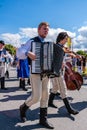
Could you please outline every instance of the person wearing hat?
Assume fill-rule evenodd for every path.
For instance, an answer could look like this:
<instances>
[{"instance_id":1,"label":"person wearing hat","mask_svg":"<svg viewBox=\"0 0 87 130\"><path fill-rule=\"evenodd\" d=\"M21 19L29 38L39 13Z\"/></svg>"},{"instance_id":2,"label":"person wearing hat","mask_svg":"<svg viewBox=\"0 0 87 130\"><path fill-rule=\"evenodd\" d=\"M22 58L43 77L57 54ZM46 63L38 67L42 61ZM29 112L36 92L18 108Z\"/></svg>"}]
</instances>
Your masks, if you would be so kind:
<instances>
[{"instance_id":1,"label":"person wearing hat","mask_svg":"<svg viewBox=\"0 0 87 130\"><path fill-rule=\"evenodd\" d=\"M1 89L7 90L7 88L5 88L5 56L4 51L5 51L4 47L5 45L4 41L0 40L0 81Z\"/></svg>"}]
</instances>

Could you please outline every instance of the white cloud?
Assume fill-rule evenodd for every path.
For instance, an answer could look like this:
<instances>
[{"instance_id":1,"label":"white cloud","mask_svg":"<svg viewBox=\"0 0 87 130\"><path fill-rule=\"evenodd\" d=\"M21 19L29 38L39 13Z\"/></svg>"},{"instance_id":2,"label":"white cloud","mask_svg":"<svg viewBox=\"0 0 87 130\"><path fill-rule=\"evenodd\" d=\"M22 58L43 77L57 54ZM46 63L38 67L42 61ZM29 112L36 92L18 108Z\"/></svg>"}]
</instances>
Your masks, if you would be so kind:
<instances>
[{"instance_id":1,"label":"white cloud","mask_svg":"<svg viewBox=\"0 0 87 130\"><path fill-rule=\"evenodd\" d=\"M57 35L61 32L64 31L66 31L71 38L72 40L72 44L73 48L78 49L80 49L87 48L87 26L84 26L82 27L77 30L78 32L78 34L74 33L76 32L71 32L67 30L60 28L55 28L57 29L51 28L50 27L49 33L46 39L46 40L55 42L56 40ZM35 36L37 36L37 28L20 28L18 33L17 34L5 33L0 35L0 39L6 40L5 41L5 42L13 45L17 47L21 44L24 43L29 39Z\"/></svg>"},{"instance_id":2,"label":"white cloud","mask_svg":"<svg viewBox=\"0 0 87 130\"><path fill-rule=\"evenodd\" d=\"M37 35L37 28L20 28L20 32L19 32L22 38L25 38L23 37L28 38L29 38L33 37Z\"/></svg>"},{"instance_id":3,"label":"white cloud","mask_svg":"<svg viewBox=\"0 0 87 130\"><path fill-rule=\"evenodd\" d=\"M87 37L87 26L82 26L82 27L78 29L79 34L83 36L83 37Z\"/></svg>"},{"instance_id":4,"label":"white cloud","mask_svg":"<svg viewBox=\"0 0 87 130\"><path fill-rule=\"evenodd\" d=\"M61 32L67 32L70 37L73 38L77 35L76 34L66 30L59 28L55 29L51 28L49 31L49 33L47 37L47 41L48 40L55 42L58 34Z\"/></svg>"},{"instance_id":5,"label":"white cloud","mask_svg":"<svg viewBox=\"0 0 87 130\"><path fill-rule=\"evenodd\" d=\"M21 41L21 36L17 33L18 34L5 33L3 34L0 35L0 36L6 43L11 44L16 47L19 47L21 43L20 39Z\"/></svg>"},{"instance_id":6,"label":"white cloud","mask_svg":"<svg viewBox=\"0 0 87 130\"><path fill-rule=\"evenodd\" d=\"M82 49L83 50L87 49L87 26L82 26L82 27L78 29L78 34L75 38L74 43L73 47L74 45L74 48Z\"/></svg>"},{"instance_id":7,"label":"white cloud","mask_svg":"<svg viewBox=\"0 0 87 130\"><path fill-rule=\"evenodd\" d=\"M78 35L76 39L78 41L76 42L83 43L87 42L87 37L80 35Z\"/></svg>"}]
</instances>

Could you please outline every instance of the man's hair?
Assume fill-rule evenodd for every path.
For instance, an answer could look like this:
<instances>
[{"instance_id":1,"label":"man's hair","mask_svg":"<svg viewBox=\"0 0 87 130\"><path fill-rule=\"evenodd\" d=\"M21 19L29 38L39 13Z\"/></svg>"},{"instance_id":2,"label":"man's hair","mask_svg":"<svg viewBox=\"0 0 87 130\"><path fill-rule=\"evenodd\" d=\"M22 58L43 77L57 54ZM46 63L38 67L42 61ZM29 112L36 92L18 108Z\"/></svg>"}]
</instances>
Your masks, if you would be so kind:
<instances>
[{"instance_id":1,"label":"man's hair","mask_svg":"<svg viewBox=\"0 0 87 130\"><path fill-rule=\"evenodd\" d=\"M4 41L2 40L0 40L0 44L5 45Z\"/></svg>"},{"instance_id":2,"label":"man's hair","mask_svg":"<svg viewBox=\"0 0 87 130\"><path fill-rule=\"evenodd\" d=\"M45 22L41 22L38 26L38 29L42 27L43 25L50 26L49 23Z\"/></svg>"}]
</instances>

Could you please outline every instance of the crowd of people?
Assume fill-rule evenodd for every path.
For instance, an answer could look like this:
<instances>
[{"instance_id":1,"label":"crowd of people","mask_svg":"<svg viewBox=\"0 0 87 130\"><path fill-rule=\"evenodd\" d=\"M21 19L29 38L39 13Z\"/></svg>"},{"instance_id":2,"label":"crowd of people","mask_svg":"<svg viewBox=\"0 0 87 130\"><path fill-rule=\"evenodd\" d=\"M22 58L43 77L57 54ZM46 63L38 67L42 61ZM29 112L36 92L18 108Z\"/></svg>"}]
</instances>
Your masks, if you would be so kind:
<instances>
[{"instance_id":1,"label":"crowd of people","mask_svg":"<svg viewBox=\"0 0 87 130\"><path fill-rule=\"evenodd\" d=\"M20 111L20 117L22 122L24 122L27 120L26 115L26 113L28 109L29 108L36 103L40 101L40 111L39 124L43 126L50 129L54 129L54 126L50 123L49 123L47 118L48 112L48 107L52 107L57 108L57 107L53 102L54 99L56 94L59 92L67 110L69 114L71 114L75 115L79 113L79 111L72 108L67 97L67 89L66 84L64 78L65 67L66 61L65 59L66 55L64 54L68 54L73 60L72 64L74 67L77 61L76 60L80 59L80 56L76 55L69 50L68 48L64 47L64 46L67 42L69 36L68 36L67 32L60 32L57 37L56 39L56 43L62 50L62 57L60 57L62 65L61 63L61 65L57 76L51 78L49 75L45 74L44 73L43 78L40 73L31 73L32 71L31 63L37 59L37 55L32 50L32 45L33 43L37 45L37 43L40 43L40 45L44 44L46 42L50 42L45 40L48 34L50 26L49 23L45 22L41 22L38 26L37 32L38 30L38 34L37 36L30 39L24 44L22 44L20 48L18 48L16 53L17 69L17 76L19 79L19 87L25 91L27 91L27 89L25 85L25 81L26 77L28 79L28 83L29 85L31 84L32 91L32 95L21 105L19 109ZM6 89L4 85L5 79L5 72L4 74L5 68L5 64L3 65L1 64L5 62L0 61L0 67L1 85L1 89ZM0 53L2 53L4 49L4 42L0 41L0 48L1 52ZM52 87L49 92L49 88L48 85L50 79L52 82ZM84 58L83 73L85 70L85 64L84 62L86 61ZM1 58L4 57L5 59L5 55L7 55L8 54L1 54ZM38 51L38 48L36 48L36 51ZM41 55L39 54L41 59L42 59ZM34 70L36 69L34 68L33 68ZM50 91L50 95L49 93ZM1 72L2 71L4 72Z\"/></svg>"},{"instance_id":2,"label":"crowd of people","mask_svg":"<svg viewBox=\"0 0 87 130\"><path fill-rule=\"evenodd\" d=\"M87 65L86 60L87 62L86 56L82 56L81 55L82 59L76 58L72 58L72 63L73 69L81 74L85 74L86 72L86 67Z\"/></svg>"}]
</instances>

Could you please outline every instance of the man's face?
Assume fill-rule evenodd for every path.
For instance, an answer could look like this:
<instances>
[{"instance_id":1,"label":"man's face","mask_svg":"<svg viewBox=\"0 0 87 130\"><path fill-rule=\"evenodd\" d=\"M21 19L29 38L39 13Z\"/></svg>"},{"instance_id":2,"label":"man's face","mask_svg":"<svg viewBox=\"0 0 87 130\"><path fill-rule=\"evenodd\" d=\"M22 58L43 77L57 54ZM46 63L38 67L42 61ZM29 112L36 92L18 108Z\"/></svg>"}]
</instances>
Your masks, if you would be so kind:
<instances>
[{"instance_id":1,"label":"man's face","mask_svg":"<svg viewBox=\"0 0 87 130\"><path fill-rule=\"evenodd\" d=\"M45 25L42 26L42 27L38 29L38 34L43 38L45 38L47 36L49 29L49 27Z\"/></svg>"}]
</instances>

